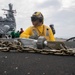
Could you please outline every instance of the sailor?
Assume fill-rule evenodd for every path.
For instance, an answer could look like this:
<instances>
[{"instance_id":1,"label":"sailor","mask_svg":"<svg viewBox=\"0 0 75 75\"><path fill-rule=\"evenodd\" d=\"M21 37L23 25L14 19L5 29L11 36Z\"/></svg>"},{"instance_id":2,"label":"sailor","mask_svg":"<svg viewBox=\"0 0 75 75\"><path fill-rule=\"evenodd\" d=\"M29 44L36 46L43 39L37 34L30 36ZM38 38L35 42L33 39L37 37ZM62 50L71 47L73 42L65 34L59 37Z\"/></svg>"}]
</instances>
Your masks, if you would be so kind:
<instances>
[{"instance_id":1,"label":"sailor","mask_svg":"<svg viewBox=\"0 0 75 75\"><path fill-rule=\"evenodd\" d=\"M13 37L11 38L15 38L15 30L13 28L13 31L9 34Z\"/></svg>"},{"instance_id":2,"label":"sailor","mask_svg":"<svg viewBox=\"0 0 75 75\"><path fill-rule=\"evenodd\" d=\"M15 38L19 38L20 34L19 30L15 32Z\"/></svg>"},{"instance_id":3,"label":"sailor","mask_svg":"<svg viewBox=\"0 0 75 75\"><path fill-rule=\"evenodd\" d=\"M50 24L49 26L52 30L54 36L56 32L55 30L54 25L55 24Z\"/></svg>"},{"instance_id":4,"label":"sailor","mask_svg":"<svg viewBox=\"0 0 75 75\"><path fill-rule=\"evenodd\" d=\"M43 24L44 17L43 16L41 12L34 12L32 16L31 17L31 21L33 25L33 26L28 27L20 36L20 38L25 38L38 39L39 36L43 36L47 39L45 40L51 41L55 41L54 35L53 34L51 28Z\"/></svg>"},{"instance_id":5,"label":"sailor","mask_svg":"<svg viewBox=\"0 0 75 75\"><path fill-rule=\"evenodd\" d=\"M24 32L23 28L20 28L20 34Z\"/></svg>"}]
</instances>

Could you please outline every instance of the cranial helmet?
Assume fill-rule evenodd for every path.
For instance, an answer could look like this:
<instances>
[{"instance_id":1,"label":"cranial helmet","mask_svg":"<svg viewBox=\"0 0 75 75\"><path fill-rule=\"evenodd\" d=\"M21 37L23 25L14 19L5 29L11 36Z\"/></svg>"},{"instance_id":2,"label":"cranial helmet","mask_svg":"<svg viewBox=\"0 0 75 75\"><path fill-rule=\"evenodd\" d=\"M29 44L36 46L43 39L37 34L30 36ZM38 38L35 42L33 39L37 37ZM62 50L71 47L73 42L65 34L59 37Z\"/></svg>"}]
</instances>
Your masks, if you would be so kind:
<instances>
[{"instance_id":1,"label":"cranial helmet","mask_svg":"<svg viewBox=\"0 0 75 75\"><path fill-rule=\"evenodd\" d=\"M40 20L38 21L43 23L43 20L44 18L41 12L34 12L34 13L31 17L31 21L33 21Z\"/></svg>"}]
</instances>

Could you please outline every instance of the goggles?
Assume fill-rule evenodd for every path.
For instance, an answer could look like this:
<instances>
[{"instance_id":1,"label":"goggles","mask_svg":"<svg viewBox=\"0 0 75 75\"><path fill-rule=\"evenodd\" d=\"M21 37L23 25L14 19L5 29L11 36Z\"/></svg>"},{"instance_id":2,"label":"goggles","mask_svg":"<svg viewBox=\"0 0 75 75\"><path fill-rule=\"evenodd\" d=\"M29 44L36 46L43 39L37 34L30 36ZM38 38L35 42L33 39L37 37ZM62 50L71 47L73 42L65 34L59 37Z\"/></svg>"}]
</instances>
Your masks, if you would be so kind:
<instances>
[{"instance_id":1,"label":"goggles","mask_svg":"<svg viewBox=\"0 0 75 75\"><path fill-rule=\"evenodd\" d=\"M37 21L39 19L35 16L32 16L31 19L31 21Z\"/></svg>"}]
</instances>

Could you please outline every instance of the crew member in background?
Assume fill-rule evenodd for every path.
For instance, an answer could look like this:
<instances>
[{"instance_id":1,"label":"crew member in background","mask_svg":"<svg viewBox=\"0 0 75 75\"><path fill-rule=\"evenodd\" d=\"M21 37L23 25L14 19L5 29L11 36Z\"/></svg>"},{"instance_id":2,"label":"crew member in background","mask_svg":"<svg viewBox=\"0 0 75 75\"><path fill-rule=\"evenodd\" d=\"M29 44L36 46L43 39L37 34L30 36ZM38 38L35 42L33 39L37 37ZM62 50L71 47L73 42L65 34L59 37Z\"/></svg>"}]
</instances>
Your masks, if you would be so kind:
<instances>
[{"instance_id":1,"label":"crew member in background","mask_svg":"<svg viewBox=\"0 0 75 75\"><path fill-rule=\"evenodd\" d=\"M19 30L15 32L15 38L19 38L20 36L20 34Z\"/></svg>"},{"instance_id":2,"label":"crew member in background","mask_svg":"<svg viewBox=\"0 0 75 75\"><path fill-rule=\"evenodd\" d=\"M39 36L43 36L47 39L45 40L51 41L55 41L54 35L53 34L51 28L43 24L44 17L43 16L41 12L34 12L34 13L31 17L31 21L33 25L33 26L28 27L20 36L20 38L25 38L38 39Z\"/></svg>"},{"instance_id":3,"label":"crew member in background","mask_svg":"<svg viewBox=\"0 0 75 75\"><path fill-rule=\"evenodd\" d=\"M20 28L20 35L23 31L24 32L23 28Z\"/></svg>"},{"instance_id":4,"label":"crew member in background","mask_svg":"<svg viewBox=\"0 0 75 75\"><path fill-rule=\"evenodd\" d=\"M54 24L51 24L49 25L52 30L53 34L54 36L56 32L55 30L54 25Z\"/></svg>"},{"instance_id":5,"label":"crew member in background","mask_svg":"<svg viewBox=\"0 0 75 75\"><path fill-rule=\"evenodd\" d=\"M13 30L10 34L12 38L15 38L15 30L13 28Z\"/></svg>"}]
</instances>

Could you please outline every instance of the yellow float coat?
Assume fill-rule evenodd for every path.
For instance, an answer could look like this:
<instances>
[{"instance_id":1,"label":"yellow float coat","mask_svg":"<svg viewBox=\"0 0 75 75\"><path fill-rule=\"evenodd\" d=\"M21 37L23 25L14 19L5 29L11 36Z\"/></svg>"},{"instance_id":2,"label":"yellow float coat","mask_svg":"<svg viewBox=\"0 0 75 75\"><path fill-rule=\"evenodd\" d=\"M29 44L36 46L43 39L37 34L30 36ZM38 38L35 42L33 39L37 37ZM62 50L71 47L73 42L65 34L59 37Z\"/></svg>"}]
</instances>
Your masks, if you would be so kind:
<instances>
[{"instance_id":1,"label":"yellow float coat","mask_svg":"<svg viewBox=\"0 0 75 75\"><path fill-rule=\"evenodd\" d=\"M36 27L32 26L31 26L24 31L20 36L20 38L28 38L32 35L34 35L33 30L35 30L38 34L38 36L44 36L45 37L47 41L55 41L54 35L53 34L51 28L49 28L49 27L42 24L42 25Z\"/></svg>"}]
</instances>

